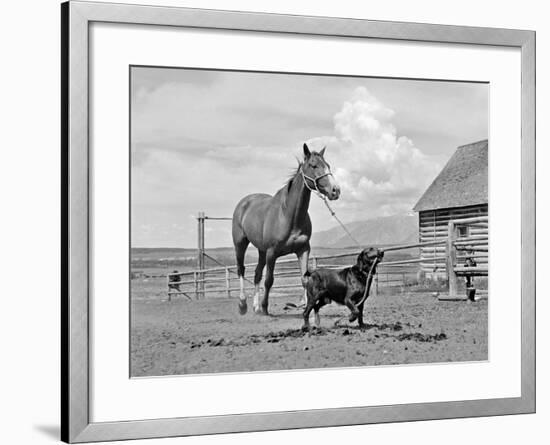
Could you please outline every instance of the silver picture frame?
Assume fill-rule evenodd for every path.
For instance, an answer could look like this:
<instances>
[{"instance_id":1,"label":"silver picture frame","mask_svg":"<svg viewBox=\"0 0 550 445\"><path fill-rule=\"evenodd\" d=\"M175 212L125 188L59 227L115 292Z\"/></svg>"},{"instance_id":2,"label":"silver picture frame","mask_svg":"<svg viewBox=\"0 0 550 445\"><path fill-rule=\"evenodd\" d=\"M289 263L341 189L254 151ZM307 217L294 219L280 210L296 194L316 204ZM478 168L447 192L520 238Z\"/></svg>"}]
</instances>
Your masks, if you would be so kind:
<instances>
[{"instance_id":1,"label":"silver picture frame","mask_svg":"<svg viewBox=\"0 0 550 445\"><path fill-rule=\"evenodd\" d=\"M61 432L62 440L71 443L131 439L351 425L387 422L535 413L535 35L533 31L333 18L280 15L273 14L83 2L71 1L61 5L62 41L62 148L62 293ZM389 39L393 40L484 45L519 48L521 52L521 195L522 199L521 272L521 397L380 406L373 406L201 417L189 417L113 422L90 422L90 413L89 290L92 285L90 275L90 187L88 133L89 119L88 67L89 59L89 25L98 22L202 28L232 31L247 31L342 37Z\"/></svg>"}]
</instances>

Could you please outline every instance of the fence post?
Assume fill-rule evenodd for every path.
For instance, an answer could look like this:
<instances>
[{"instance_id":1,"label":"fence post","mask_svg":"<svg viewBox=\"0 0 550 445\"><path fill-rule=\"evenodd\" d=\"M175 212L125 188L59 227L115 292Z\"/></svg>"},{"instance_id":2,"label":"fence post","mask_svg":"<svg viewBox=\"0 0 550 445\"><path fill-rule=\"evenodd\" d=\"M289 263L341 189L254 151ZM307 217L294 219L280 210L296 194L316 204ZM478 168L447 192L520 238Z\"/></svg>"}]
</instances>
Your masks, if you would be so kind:
<instances>
[{"instance_id":1,"label":"fence post","mask_svg":"<svg viewBox=\"0 0 550 445\"><path fill-rule=\"evenodd\" d=\"M313 270L316 270L318 267L318 261L316 256L313 256L312 259Z\"/></svg>"},{"instance_id":2,"label":"fence post","mask_svg":"<svg viewBox=\"0 0 550 445\"><path fill-rule=\"evenodd\" d=\"M225 279L226 283L227 297L229 298L231 297L230 284L230 274L229 269L227 266L225 269Z\"/></svg>"},{"instance_id":3,"label":"fence post","mask_svg":"<svg viewBox=\"0 0 550 445\"><path fill-rule=\"evenodd\" d=\"M170 279L170 274L167 274L167 279L168 295L168 301L171 301L171 296Z\"/></svg>"},{"instance_id":4,"label":"fence post","mask_svg":"<svg viewBox=\"0 0 550 445\"><path fill-rule=\"evenodd\" d=\"M198 269L202 271L205 266L204 258L205 240L205 213L200 211L197 218L198 224L198 254L197 263ZM198 286L198 298L201 297L200 293L202 292L202 298L204 295L204 274L200 271L198 277L201 281Z\"/></svg>"},{"instance_id":5,"label":"fence post","mask_svg":"<svg viewBox=\"0 0 550 445\"><path fill-rule=\"evenodd\" d=\"M453 220L450 220L448 224L448 234L446 248L446 267L447 271L449 299L453 299L457 298L458 294L457 289L457 277L454 268L456 264L456 250L454 244L456 237L456 228Z\"/></svg>"},{"instance_id":6,"label":"fence post","mask_svg":"<svg viewBox=\"0 0 550 445\"><path fill-rule=\"evenodd\" d=\"M195 289L195 299L198 299L198 288L197 273L195 270L193 273L193 277Z\"/></svg>"}]
</instances>

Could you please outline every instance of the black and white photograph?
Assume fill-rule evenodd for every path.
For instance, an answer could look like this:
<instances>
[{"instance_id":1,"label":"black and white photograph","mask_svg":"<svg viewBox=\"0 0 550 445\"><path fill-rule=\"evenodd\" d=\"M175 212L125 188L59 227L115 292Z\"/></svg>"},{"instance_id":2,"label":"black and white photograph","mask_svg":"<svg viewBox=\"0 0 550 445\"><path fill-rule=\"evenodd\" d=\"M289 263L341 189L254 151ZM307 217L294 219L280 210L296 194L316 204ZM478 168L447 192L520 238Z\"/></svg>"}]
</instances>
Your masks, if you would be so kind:
<instances>
[{"instance_id":1,"label":"black and white photograph","mask_svg":"<svg viewBox=\"0 0 550 445\"><path fill-rule=\"evenodd\" d=\"M546 123L550 117L550 31L544 2L532 0L507 4L464 0L457 6L434 0L372 2L296 0L260 1L246 0L31 0L5 3L2 27L3 82L2 237L2 399L5 413L1 441L6 444L107 443L207 445L355 444L464 445L489 440L500 445L515 445L547 435L550 407L548 386L550 334L544 323L550 307L544 288L550 238L546 193L550 188L550 139Z\"/></svg>"},{"instance_id":2,"label":"black and white photograph","mask_svg":"<svg viewBox=\"0 0 550 445\"><path fill-rule=\"evenodd\" d=\"M484 361L488 360L489 250L489 83L477 82L219 70L156 66L130 66L130 164L130 376L135 377Z\"/></svg>"}]
</instances>

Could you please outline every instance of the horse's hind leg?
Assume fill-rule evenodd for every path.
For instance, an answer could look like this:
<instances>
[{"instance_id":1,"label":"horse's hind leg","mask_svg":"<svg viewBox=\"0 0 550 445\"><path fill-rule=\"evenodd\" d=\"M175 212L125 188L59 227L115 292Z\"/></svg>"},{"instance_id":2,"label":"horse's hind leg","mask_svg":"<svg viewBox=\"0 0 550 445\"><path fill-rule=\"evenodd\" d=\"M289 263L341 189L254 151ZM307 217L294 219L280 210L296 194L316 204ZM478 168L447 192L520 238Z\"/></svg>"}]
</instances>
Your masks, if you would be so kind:
<instances>
[{"instance_id":1,"label":"horse's hind leg","mask_svg":"<svg viewBox=\"0 0 550 445\"><path fill-rule=\"evenodd\" d=\"M246 297L244 291L244 278L245 270L244 261L246 250L249 244L249 240L243 235L242 237L238 239L234 236L234 244L236 257L237 267L237 273L239 277L240 283L239 309L239 313L243 315L247 312L247 308Z\"/></svg>"},{"instance_id":2,"label":"horse's hind leg","mask_svg":"<svg viewBox=\"0 0 550 445\"><path fill-rule=\"evenodd\" d=\"M263 270L265 266L266 262L266 251L258 251L259 254L258 263L256 267L254 281L255 288L253 300L253 308L255 312L259 312L260 308L259 302L260 284L262 277Z\"/></svg>"}]
</instances>

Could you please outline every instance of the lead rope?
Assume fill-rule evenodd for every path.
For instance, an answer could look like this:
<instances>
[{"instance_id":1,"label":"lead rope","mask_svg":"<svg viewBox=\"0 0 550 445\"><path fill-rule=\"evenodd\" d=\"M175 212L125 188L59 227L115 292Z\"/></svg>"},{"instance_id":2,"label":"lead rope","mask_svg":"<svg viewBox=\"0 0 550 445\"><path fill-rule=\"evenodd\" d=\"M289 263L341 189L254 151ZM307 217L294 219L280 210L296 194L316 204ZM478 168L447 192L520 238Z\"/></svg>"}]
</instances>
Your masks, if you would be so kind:
<instances>
[{"instance_id":1,"label":"lead rope","mask_svg":"<svg viewBox=\"0 0 550 445\"><path fill-rule=\"evenodd\" d=\"M346 227L336 215L334 211L330 206L325 196L319 193L316 194L322 199L322 200L326 206L332 216L339 224L343 229L351 240L356 244L359 249L363 249L360 243L356 240Z\"/></svg>"},{"instance_id":2,"label":"lead rope","mask_svg":"<svg viewBox=\"0 0 550 445\"><path fill-rule=\"evenodd\" d=\"M367 279L365 286L365 290L363 295L360 301L356 306L359 306L364 303L368 296L368 292L370 287L370 285L369 281L372 281L372 278L374 269L380 260L379 257L376 257L372 264L368 274Z\"/></svg>"},{"instance_id":3,"label":"lead rope","mask_svg":"<svg viewBox=\"0 0 550 445\"><path fill-rule=\"evenodd\" d=\"M325 176L332 175L331 171L315 178L312 178L306 175L305 174L302 169L300 169L303 179L305 185L310 191L315 193L324 203L331 215L338 223L343 229L348 236L356 245L360 249L362 249L362 245L357 241L346 227L342 222L336 215L336 214L329 204L326 196L322 194L319 190L317 186L317 180ZM308 179L312 181L315 188L310 187L306 179Z\"/></svg>"},{"instance_id":4,"label":"lead rope","mask_svg":"<svg viewBox=\"0 0 550 445\"><path fill-rule=\"evenodd\" d=\"M307 183L304 177L304 182L311 191L315 192L318 197L323 201L330 213L345 231L349 238L353 240L356 245L361 249L363 249L361 245L353 236L346 227L336 215L334 211L329 204L327 198L316 189L311 189ZM372 281L373 271L380 260L377 256L370 268L365 286L365 290L362 297L360 301L356 306L358 306L364 303L368 296L368 292L370 287L369 281ZM313 183L316 185L316 182Z\"/></svg>"}]
</instances>

